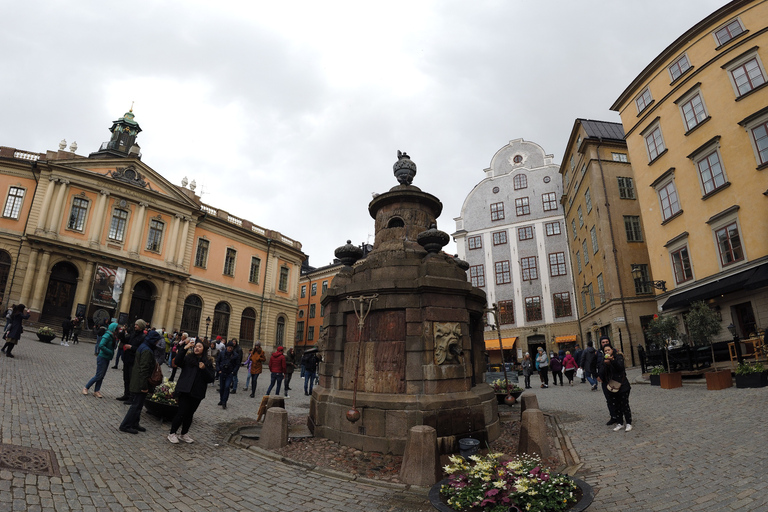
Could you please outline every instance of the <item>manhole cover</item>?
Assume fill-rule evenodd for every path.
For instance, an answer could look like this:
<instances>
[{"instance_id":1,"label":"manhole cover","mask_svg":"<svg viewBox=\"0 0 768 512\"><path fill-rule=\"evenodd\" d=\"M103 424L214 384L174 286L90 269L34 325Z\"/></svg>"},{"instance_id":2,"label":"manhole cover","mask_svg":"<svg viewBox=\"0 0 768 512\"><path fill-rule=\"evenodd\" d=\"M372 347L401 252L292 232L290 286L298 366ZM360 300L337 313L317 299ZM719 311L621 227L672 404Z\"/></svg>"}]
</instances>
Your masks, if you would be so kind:
<instances>
[{"instance_id":1,"label":"manhole cover","mask_svg":"<svg viewBox=\"0 0 768 512\"><path fill-rule=\"evenodd\" d=\"M59 468L53 451L49 450L31 448L6 444L0 444L0 469L7 469L13 471L22 471L22 472L48 476L60 476Z\"/></svg>"}]
</instances>

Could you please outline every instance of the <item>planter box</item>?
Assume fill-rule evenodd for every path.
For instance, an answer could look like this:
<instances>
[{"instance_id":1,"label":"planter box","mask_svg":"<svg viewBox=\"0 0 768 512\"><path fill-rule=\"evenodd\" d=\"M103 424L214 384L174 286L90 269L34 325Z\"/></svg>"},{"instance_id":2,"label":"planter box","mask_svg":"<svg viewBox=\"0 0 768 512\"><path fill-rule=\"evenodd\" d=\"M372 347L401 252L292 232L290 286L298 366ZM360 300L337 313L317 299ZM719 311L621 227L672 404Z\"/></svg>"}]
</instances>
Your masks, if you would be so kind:
<instances>
[{"instance_id":1,"label":"planter box","mask_svg":"<svg viewBox=\"0 0 768 512\"><path fill-rule=\"evenodd\" d=\"M766 387L768 384L768 372L764 372L760 373L755 373L744 375L735 375L736 388L757 388Z\"/></svg>"},{"instance_id":2,"label":"planter box","mask_svg":"<svg viewBox=\"0 0 768 512\"><path fill-rule=\"evenodd\" d=\"M717 371L709 372L705 374L706 381L708 390L720 390L732 387L733 384L730 370L719 370Z\"/></svg>"},{"instance_id":3,"label":"planter box","mask_svg":"<svg viewBox=\"0 0 768 512\"><path fill-rule=\"evenodd\" d=\"M162 420L169 421L173 420L178 411L178 405L174 405L151 401L151 400L146 399L144 405L148 413Z\"/></svg>"},{"instance_id":4,"label":"planter box","mask_svg":"<svg viewBox=\"0 0 768 512\"><path fill-rule=\"evenodd\" d=\"M36 333L36 337L37 336L39 341L46 343L50 343L52 340L56 338L56 335L46 335L38 333Z\"/></svg>"},{"instance_id":5,"label":"planter box","mask_svg":"<svg viewBox=\"0 0 768 512\"><path fill-rule=\"evenodd\" d=\"M660 386L660 375L650 375L650 384L653 386Z\"/></svg>"},{"instance_id":6,"label":"planter box","mask_svg":"<svg viewBox=\"0 0 768 512\"><path fill-rule=\"evenodd\" d=\"M672 389L682 387L682 372L673 372L671 373L664 373L660 374L660 387L663 389Z\"/></svg>"}]
</instances>

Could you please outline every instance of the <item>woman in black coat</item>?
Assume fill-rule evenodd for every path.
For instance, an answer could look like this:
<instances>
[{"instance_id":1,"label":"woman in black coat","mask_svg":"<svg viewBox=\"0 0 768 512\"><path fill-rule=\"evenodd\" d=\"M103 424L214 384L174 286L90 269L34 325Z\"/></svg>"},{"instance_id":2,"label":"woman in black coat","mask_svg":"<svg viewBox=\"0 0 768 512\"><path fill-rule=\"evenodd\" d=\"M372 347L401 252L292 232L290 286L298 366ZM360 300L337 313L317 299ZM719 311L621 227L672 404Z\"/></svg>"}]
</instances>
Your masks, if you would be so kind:
<instances>
[{"instance_id":1,"label":"woman in black coat","mask_svg":"<svg viewBox=\"0 0 768 512\"><path fill-rule=\"evenodd\" d=\"M6 331L6 335L5 336L6 342L1 351L5 353L7 357L12 358L14 357L11 352L18 342L23 331L22 320L30 318L30 312L23 303L15 306L10 321L10 325Z\"/></svg>"},{"instance_id":2,"label":"woman in black coat","mask_svg":"<svg viewBox=\"0 0 768 512\"><path fill-rule=\"evenodd\" d=\"M194 415L200 403L205 397L208 384L215 381L215 371L213 361L208 355L208 349L202 341L191 340L178 348L175 360L176 367L181 368L181 373L176 388L176 395L179 408L177 413L172 422L168 440L176 445L180 440L190 444L195 441L187 434ZM181 436L176 433L181 425Z\"/></svg>"},{"instance_id":3,"label":"woman in black coat","mask_svg":"<svg viewBox=\"0 0 768 512\"><path fill-rule=\"evenodd\" d=\"M617 417L611 419L616 421L617 425L613 430L616 431L624 430L628 432L632 430L632 416L629 401L629 396L631 387L626 375L623 355L617 351L609 344L603 347L604 357L604 361L599 376L602 382L608 386L609 390L607 394L610 402L610 407L615 413ZM616 392L610 390L612 382L619 386Z\"/></svg>"}]
</instances>

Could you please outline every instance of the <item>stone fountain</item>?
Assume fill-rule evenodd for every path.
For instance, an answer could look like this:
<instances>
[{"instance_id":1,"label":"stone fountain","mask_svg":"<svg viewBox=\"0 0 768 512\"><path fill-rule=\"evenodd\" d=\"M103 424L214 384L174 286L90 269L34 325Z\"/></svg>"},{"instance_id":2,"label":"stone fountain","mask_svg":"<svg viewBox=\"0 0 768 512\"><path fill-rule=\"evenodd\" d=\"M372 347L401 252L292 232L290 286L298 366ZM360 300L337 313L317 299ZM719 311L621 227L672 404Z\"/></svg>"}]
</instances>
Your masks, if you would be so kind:
<instances>
[{"instance_id":1,"label":"stone fountain","mask_svg":"<svg viewBox=\"0 0 768 512\"><path fill-rule=\"evenodd\" d=\"M486 304L485 293L468 282L465 263L440 251L449 241L448 235L435 227L443 206L438 198L411 184L417 168L407 154L399 152L393 171L400 184L374 198L367 207L375 222L375 241L373 250L362 260L362 251L348 243L335 252L345 266L336 276L322 301L325 308L325 322L320 346L324 360L319 367L319 386L315 388L310 405L309 425L314 434L360 450L397 454L404 453L409 428L426 424L437 431L439 450L443 453L457 452L459 438L472 437L484 444L500 435L496 397L484 380L483 310Z\"/></svg>"}]
</instances>

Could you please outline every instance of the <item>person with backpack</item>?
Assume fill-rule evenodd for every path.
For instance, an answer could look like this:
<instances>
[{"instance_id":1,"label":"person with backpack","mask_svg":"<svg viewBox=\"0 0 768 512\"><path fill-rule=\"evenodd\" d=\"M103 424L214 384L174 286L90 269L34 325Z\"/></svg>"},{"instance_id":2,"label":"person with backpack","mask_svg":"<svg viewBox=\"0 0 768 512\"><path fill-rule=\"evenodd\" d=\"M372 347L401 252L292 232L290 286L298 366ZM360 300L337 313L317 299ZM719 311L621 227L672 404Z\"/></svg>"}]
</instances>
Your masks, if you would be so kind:
<instances>
[{"instance_id":1,"label":"person with backpack","mask_svg":"<svg viewBox=\"0 0 768 512\"><path fill-rule=\"evenodd\" d=\"M157 344L162 338L156 331L150 330L137 350L130 383L130 390L132 397L132 403L119 427L121 432L136 434L147 430L139 424L141 412L144 406L147 394L153 390L153 386L150 386L149 380L154 371L156 363L154 352Z\"/></svg>"},{"instance_id":2,"label":"person with backpack","mask_svg":"<svg viewBox=\"0 0 768 512\"><path fill-rule=\"evenodd\" d=\"M104 398L100 391L103 380L115 351L117 340L116 335L118 324L114 322L109 325L106 331L102 336L97 346L97 367L96 374L87 383L82 391L83 395L88 395L90 387L95 384L94 391L94 396L98 398Z\"/></svg>"},{"instance_id":3,"label":"person with backpack","mask_svg":"<svg viewBox=\"0 0 768 512\"><path fill-rule=\"evenodd\" d=\"M562 360L559 355L558 355L551 351L550 356L550 369L552 373L553 383L556 387L559 376L560 385L563 386L563 378L562 371L563 367L562 364Z\"/></svg>"},{"instance_id":4,"label":"person with backpack","mask_svg":"<svg viewBox=\"0 0 768 512\"><path fill-rule=\"evenodd\" d=\"M216 364L220 377L220 400L218 404L224 409L227 409L227 403L230 393L235 371L239 365L239 358L237 354L234 350L234 343L228 342L224 350L219 352Z\"/></svg>"},{"instance_id":5,"label":"person with backpack","mask_svg":"<svg viewBox=\"0 0 768 512\"><path fill-rule=\"evenodd\" d=\"M322 359L318 352L317 347L312 347L306 351L302 357L301 363L304 368L304 374L305 378L304 385L304 390L305 396L310 396L312 392L317 370L317 365Z\"/></svg>"}]
</instances>

